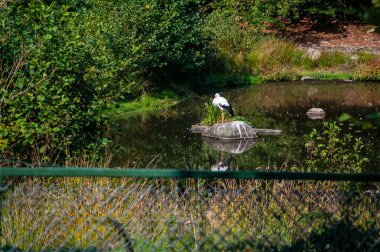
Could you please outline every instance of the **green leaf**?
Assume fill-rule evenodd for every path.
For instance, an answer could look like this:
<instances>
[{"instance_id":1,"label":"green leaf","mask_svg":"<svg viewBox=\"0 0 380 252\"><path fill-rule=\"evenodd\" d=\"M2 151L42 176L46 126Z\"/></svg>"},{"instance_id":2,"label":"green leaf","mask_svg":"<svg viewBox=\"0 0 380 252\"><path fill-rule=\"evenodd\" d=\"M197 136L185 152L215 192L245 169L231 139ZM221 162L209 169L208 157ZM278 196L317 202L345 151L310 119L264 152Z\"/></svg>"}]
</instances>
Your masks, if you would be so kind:
<instances>
[{"instance_id":1,"label":"green leaf","mask_svg":"<svg viewBox=\"0 0 380 252\"><path fill-rule=\"evenodd\" d=\"M43 36L44 40L49 40L53 37L52 36L51 34L47 34Z\"/></svg>"},{"instance_id":2,"label":"green leaf","mask_svg":"<svg viewBox=\"0 0 380 252\"><path fill-rule=\"evenodd\" d=\"M37 98L39 101L45 101L45 96L43 95L38 95Z\"/></svg>"},{"instance_id":3,"label":"green leaf","mask_svg":"<svg viewBox=\"0 0 380 252\"><path fill-rule=\"evenodd\" d=\"M43 145L39 150L40 153L42 154L45 150L46 149L46 145Z\"/></svg>"},{"instance_id":4,"label":"green leaf","mask_svg":"<svg viewBox=\"0 0 380 252\"><path fill-rule=\"evenodd\" d=\"M373 113L368 114L367 118L370 119L379 119L380 117L380 113L375 112L371 112Z\"/></svg>"},{"instance_id":5,"label":"green leaf","mask_svg":"<svg viewBox=\"0 0 380 252\"><path fill-rule=\"evenodd\" d=\"M346 121L349 120L353 117L347 113L343 113L338 119L338 120L344 122L342 121Z\"/></svg>"}]
</instances>

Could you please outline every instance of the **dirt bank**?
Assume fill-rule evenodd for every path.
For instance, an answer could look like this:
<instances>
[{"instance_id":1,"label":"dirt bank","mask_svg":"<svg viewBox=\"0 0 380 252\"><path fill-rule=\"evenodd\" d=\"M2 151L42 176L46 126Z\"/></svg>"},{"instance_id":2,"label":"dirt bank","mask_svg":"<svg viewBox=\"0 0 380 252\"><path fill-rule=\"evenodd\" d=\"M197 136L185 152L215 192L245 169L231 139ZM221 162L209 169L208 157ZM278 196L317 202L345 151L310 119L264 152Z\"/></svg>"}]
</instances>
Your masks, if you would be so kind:
<instances>
[{"instance_id":1,"label":"dirt bank","mask_svg":"<svg viewBox=\"0 0 380 252\"><path fill-rule=\"evenodd\" d=\"M337 51L353 53L358 52L366 52L380 55L380 33L376 33L376 26L356 22L333 22L323 25L314 23L307 19L305 19L296 24L285 24L284 28L277 32L278 35L297 44L302 49L309 51Z\"/></svg>"}]
</instances>

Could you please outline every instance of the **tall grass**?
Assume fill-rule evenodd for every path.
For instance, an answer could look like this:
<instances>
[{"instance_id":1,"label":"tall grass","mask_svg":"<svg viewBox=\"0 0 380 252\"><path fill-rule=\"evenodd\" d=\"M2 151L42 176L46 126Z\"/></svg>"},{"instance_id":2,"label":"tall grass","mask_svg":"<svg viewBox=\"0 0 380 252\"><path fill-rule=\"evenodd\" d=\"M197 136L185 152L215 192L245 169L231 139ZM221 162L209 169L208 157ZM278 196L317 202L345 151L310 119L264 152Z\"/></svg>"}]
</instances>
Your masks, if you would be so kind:
<instances>
[{"instance_id":1,"label":"tall grass","mask_svg":"<svg viewBox=\"0 0 380 252\"><path fill-rule=\"evenodd\" d=\"M379 57L374 57L369 59L362 64L357 65L355 72L354 78L358 80L364 80L379 81L380 79L380 55L377 56Z\"/></svg>"},{"instance_id":2,"label":"tall grass","mask_svg":"<svg viewBox=\"0 0 380 252\"><path fill-rule=\"evenodd\" d=\"M88 249L93 248L118 251L129 245L137 251L197 250L201 251L238 250L279 250L293 247L292 251L300 251L313 242L307 238L314 233L322 234L336 222L349 221L351 226L341 225L335 236L327 240L331 246L348 243L351 237L343 238L340 234L350 231L352 235L358 234L356 230L363 230L365 235L357 238L356 245L361 244L364 250L378 238L380 213L377 196L374 192L379 189L379 184L364 185L345 182L275 181L256 180L242 181L229 179L211 180L140 179L122 178L24 178L24 179L6 179L7 190L3 193L1 213L1 228L0 247L8 246L25 250L50 250L60 248Z\"/></svg>"},{"instance_id":3,"label":"tall grass","mask_svg":"<svg viewBox=\"0 0 380 252\"><path fill-rule=\"evenodd\" d=\"M221 122L221 112L218 108L213 106L212 103L213 98L206 98L206 97L202 100L204 100L204 104L205 116L203 120L202 119L201 124L206 125L211 125Z\"/></svg>"},{"instance_id":4,"label":"tall grass","mask_svg":"<svg viewBox=\"0 0 380 252\"><path fill-rule=\"evenodd\" d=\"M348 65L352 65L353 64L353 60L351 58L349 54L341 52L329 52L325 51L327 52L322 52L320 56L314 61L315 67L316 68L330 68L342 66L346 64Z\"/></svg>"},{"instance_id":5,"label":"tall grass","mask_svg":"<svg viewBox=\"0 0 380 252\"><path fill-rule=\"evenodd\" d=\"M312 62L310 58L302 51L298 49L291 43L287 42L274 38L265 38L256 43L254 47L246 54L247 63L251 68L252 72L258 71L265 74L269 72L287 70L291 70L296 67L305 68L309 68L312 66Z\"/></svg>"},{"instance_id":6,"label":"tall grass","mask_svg":"<svg viewBox=\"0 0 380 252\"><path fill-rule=\"evenodd\" d=\"M211 40L210 45L214 53L215 58L211 61L210 66L213 76L222 76L232 82L234 78L238 83L243 80L238 76L258 76L260 80L267 81L298 80L303 76L311 76L317 79L347 79L370 80L380 80L377 67L380 56L369 53L353 53L322 51L319 57L313 60L308 53L298 48L294 43L272 36L264 35L256 30L249 26L242 28L240 24L230 16L229 12L217 11L208 16L206 26L211 35ZM245 83L250 83L249 78L244 78ZM222 72L222 74L215 74L215 72Z\"/></svg>"}]
</instances>

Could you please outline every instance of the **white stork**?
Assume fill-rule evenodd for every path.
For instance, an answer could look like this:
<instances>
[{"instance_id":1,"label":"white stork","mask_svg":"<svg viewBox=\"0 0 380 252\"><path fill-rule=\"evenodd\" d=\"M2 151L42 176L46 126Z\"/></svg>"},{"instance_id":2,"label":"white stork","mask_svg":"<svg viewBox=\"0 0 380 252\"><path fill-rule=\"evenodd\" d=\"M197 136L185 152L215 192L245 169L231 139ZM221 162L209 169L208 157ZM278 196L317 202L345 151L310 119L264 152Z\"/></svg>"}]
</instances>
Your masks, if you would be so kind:
<instances>
[{"instance_id":1,"label":"white stork","mask_svg":"<svg viewBox=\"0 0 380 252\"><path fill-rule=\"evenodd\" d=\"M216 92L215 97L212 102L212 105L220 109L222 113L222 123L224 123L224 111L227 111L233 118L234 114L232 107L227 100L223 97L222 97L217 93Z\"/></svg>"}]
</instances>

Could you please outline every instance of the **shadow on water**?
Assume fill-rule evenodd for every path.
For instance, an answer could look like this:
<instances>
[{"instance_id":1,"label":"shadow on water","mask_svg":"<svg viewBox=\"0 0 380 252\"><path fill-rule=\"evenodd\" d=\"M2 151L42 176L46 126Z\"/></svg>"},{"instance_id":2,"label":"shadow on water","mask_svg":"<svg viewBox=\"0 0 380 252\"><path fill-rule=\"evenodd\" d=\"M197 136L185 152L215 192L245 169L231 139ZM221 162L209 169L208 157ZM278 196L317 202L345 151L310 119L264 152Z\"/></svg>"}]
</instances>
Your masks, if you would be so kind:
<instances>
[{"instance_id":1,"label":"shadow on water","mask_svg":"<svg viewBox=\"0 0 380 252\"><path fill-rule=\"evenodd\" d=\"M112 122L114 127L108 132L112 139L114 148L112 166L124 167L155 168L171 168L210 170L210 156L220 162L221 151L226 152L223 161L232 156L228 169L263 169L269 167L274 169L291 167L293 163L301 164L307 156L304 136L310 133L314 128L321 130L325 121L336 121L342 113L348 113L356 118L363 119L371 112L378 112L380 107L380 83L289 82L291 83L270 83L248 88L231 90L222 94L232 103L237 114L246 117L255 128L281 129L283 133L279 136L263 136L248 145L250 147L240 153L228 153L222 148L234 148L233 146L225 147L202 140L201 136L190 132L191 125L199 123L204 115L203 102L200 97L189 100L164 113L153 115L134 116ZM376 172L380 162L380 148L379 131L371 130L367 131L355 130L342 126L345 131L357 136L361 136L368 147L367 157L371 160L367 168ZM310 118L305 114L309 109L314 107L324 108L327 115L323 118Z\"/></svg>"}]
</instances>

